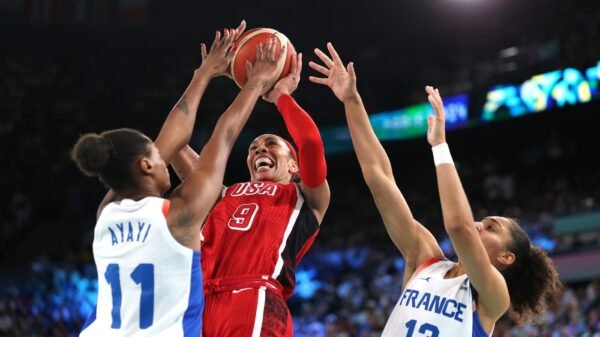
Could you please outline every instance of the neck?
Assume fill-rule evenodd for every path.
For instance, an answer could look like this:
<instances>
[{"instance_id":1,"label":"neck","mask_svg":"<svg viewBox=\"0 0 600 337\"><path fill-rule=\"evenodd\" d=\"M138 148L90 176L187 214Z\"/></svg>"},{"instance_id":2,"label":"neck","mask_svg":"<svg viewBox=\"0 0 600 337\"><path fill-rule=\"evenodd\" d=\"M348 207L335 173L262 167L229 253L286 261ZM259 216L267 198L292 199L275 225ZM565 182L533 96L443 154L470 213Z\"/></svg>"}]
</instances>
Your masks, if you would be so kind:
<instances>
[{"instance_id":1,"label":"neck","mask_svg":"<svg viewBox=\"0 0 600 337\"><path fill-rule=\"evenodd\" d=\"M263 180L251 179L251 181L257 181L270 182L283 185L288 184L293 182L293 179L289 178L278 179L274 178L276 179L265 179Z\"/></svg>"},{"instance_id":2,"label":"neck","mask_svg":"<svg viewBox=\"0 0 600 337\"><path fill-rule=\"evenodd\" d=\"M156 190L152 189L139 189L141 190L131 191L127 191L120 193L119 194L122 200L123 199L131 199L137 201L147 197L161 197L162 194Z\"/></svg>"}]
</instances>

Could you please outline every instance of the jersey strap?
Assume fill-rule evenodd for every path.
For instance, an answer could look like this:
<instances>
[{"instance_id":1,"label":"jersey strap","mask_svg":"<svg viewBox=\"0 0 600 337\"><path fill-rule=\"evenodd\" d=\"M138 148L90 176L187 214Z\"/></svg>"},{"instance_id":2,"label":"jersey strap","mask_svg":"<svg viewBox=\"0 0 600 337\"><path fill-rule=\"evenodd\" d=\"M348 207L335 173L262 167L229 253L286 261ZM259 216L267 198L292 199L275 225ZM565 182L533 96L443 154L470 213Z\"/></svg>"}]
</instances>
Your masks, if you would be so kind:
<instances>
[{"instance_id":1,"label":"jersey strap","mask_svg":"<svg viewBox=\"0 0 600 337\"><path fill-rule=\"evenodd\" d=\"M170 207L170 200L165 199L163 202L162 210L163 216L164 214L165 219L167 219L169 213Z\"/></svg>"},{"instance_id":2,"label":"jersey strap","mask_svg":"<svg viewBox=\"0 0 600 337\"><path fill-rule=\"evenodd\" d=\"M413 274L413 277L428 267L438 262L448 260L443 256L437 256L439 257L434 257L427 260L422 263L418 266Z\"/></svg>"}]
</instances>

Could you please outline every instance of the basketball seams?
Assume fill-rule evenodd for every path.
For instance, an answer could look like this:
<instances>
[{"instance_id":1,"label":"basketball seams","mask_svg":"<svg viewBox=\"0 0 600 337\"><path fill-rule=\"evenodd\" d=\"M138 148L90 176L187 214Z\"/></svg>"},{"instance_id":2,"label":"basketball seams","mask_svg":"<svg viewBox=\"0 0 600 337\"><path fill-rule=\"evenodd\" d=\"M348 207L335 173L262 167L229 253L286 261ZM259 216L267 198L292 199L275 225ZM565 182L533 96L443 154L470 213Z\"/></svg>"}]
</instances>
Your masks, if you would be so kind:
<instances>
[{"instance_id":1,"label":"basketball seams","mask_svg":"<svg viewBox=\"0 0 600 337\"><path fill-rule=\"evenodd\" d=\"M234 81L238 87L242 88L243 84L239 82L235 75L235 61L239 53L242 48L239 48L242 46L254 37L260 34L271 34L279 40L281 49L284 46L289 49L289 39L283 34L274 29L268 28L255 28L245 33L240 41L236 44L236 48L230 66L230 72L232 75ZM277 70L279 75L273 83L269 83L268 87L271 87L279 80L287 62L288 56L286 56L279 60L278 59Z\"/></svg>"}]
</instances>

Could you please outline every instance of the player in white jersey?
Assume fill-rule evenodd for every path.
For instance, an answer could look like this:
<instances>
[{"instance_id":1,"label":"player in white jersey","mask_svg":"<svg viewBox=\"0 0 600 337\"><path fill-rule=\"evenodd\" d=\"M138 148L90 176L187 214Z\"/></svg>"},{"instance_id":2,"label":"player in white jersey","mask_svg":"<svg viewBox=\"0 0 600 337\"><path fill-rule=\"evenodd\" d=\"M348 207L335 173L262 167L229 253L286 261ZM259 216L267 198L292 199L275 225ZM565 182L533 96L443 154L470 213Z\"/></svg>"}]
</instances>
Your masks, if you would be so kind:
<instances>
[{"instance_id":1,"label":"player in white jersey","mask_svg":"<svg viewBox=\"0 0 600 337\"><path fill-rule=\"evenodd\" d=\"M175 153L189 142L200 98L210 79L226 73L232 54L232 44L245 27L243 22L238 29L226 30L222 38L218 32L209 53L202 47L203 63L195 72L193 80L177 105L170 113L154 143L140 132L129 129L120 129L82 136L73 148L72 157L84 174L98 177L110 190L98 209L98 218L94 233L93 252L98 274L98 301L96 309L86 323L80 336L131 336L200 337L204 301L202 289L202 274L200 266L201 225L220 194L226 163L233 145L259 97L276 76L278 59L273 41L259 46L255 63L248 66L248 81L229 108L219 119L211 137L202 150L193 171L182 184L173 191L169 200L159 197L171 187L167 165Z\"/></svg>"},{"instance_id":2,"label":"player in white jersey","mask_svg":"<svg viewBox=\"0 0 600 337\"><path fill-rule=\"evenodd\" d=\"M543 311L545 302L553 297L560 285L556 272L543 250L531 244L526 234L513 219L497 216L486 217L480 223L475 221L445 140L445 116L442 100L437 90L427 86L426 91L435 114L428 118L427 139L432 146L445 227L458 257L458 263L447 261L433 235L414 218L395 181L390 161L370 125L369 119L356 86L356 76L353 64L344 65L332 45L328 44L329 56L316 48L315 53L323 61L324 66L311 62L310 66L326 78L310 77L310 81L328 86L343 103L354 147L366 182L370 189L390 237L406 260L403 283L403 292L384 329L383 337L452 336L482 336L491 335L496 321L511 307L518 320L524 320Z\"/></svg>"}]
</instances>

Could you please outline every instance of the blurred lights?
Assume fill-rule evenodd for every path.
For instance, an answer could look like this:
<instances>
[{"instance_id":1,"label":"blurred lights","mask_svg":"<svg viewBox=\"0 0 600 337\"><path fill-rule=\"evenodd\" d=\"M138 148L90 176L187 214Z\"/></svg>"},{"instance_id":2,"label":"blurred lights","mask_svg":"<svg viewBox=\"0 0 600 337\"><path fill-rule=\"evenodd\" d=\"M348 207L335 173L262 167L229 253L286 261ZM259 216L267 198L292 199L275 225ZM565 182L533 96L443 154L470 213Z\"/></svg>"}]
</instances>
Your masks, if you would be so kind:
<instances>
[{"instance_id":1,"label":"blurred lights","mask_svg":"<svg viewBox=\"0 0 600 337\"><path fill-rule=\"evenodd\" d=\"M513 57L519 54L519 50L520 51L518 47L512 47L501 50L498 55L502 58L508 58Z\"/></svg>"},{"instance_id":2,"label":"blurred lights","mask_svg":"<svg viewBox=\"0 0 600 337\"><path fill-rule=\"evenodd\" d=\"M482 121L490 121L520 116L524 114L544 111L556 107L585 103L600 96L598 85L600 78L600 60L597 65L588 69L584 72L574 68L567 68L533 76L528 80L519 85L506 85L493 87L488 93L481 117ZM498 113L507 109L508 114Z\"/></svg>"}]
</instances>

